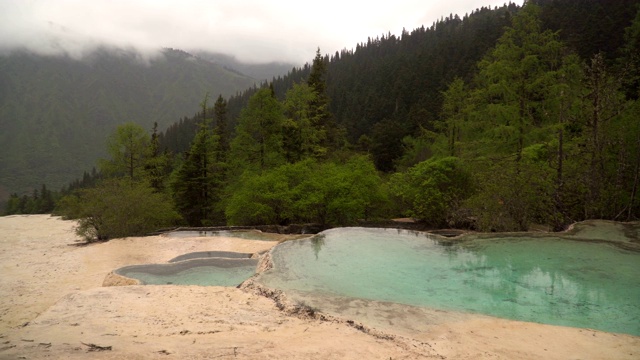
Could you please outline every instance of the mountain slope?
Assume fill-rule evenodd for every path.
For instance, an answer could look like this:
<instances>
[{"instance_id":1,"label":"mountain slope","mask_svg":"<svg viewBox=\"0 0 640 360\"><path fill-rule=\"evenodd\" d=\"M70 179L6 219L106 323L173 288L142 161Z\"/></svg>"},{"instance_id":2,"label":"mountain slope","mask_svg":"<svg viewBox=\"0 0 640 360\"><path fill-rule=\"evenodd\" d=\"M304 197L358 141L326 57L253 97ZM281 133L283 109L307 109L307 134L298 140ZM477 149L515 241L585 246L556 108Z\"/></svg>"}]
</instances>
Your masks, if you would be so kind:
<instances>
[{"instance_id":1,"label":"mountain slope","mask_svg":"<svg viewBox=\"0 0 640 360\"><path fill-rule=\"evenodd\" d=\"M424 129L433 130L442 108L442 93L456 76L470 83L477 69L477 64L485 53L493 46L521 7L513 3L501 7L476 9L463 17L456 15L447 17L428 27L421 27L399 35L387 34L357 45L355 50L343 50L324 57L327 65L326 90L330 101L329 106L338 124L344 126L348 139L356 145L364 134L363 143L368 146L380 170L393 171L394 161L403 153L402 140L405 136L418 134ZM587 0L579 2L568 0L536 0L540 7L543 28L558 32L561 39L588 64L592 56L601 52L610 63L619 55L618 51L624 40L625 28L630 25L637 11L638 0L622 0L614 2L606 0ZM271 84L280 100L295 82L305 81L311 69L308 64L276 79ZM230 98L228 102L228 113L231 127L256 89L252 88ZM180 123L187 127L194 127L194 119ZM183 133L178 124L171 135ZM167 139L166 144L178 142Z\"/></svg>"},{"instance_id":2,"label":"mountain slope","mask_svg":"<svg viewBox=\"0 0 640 360\"><path fill-rule=\"evenodd\" d=\"M160 56L146 63L132 53L123 51L101 50L80 61L64 57L44 57L26 53L18 53L0 57L0 201L6 199L9 193L28 191L45 183L52 188L58 188L78 176L83 170L90 169L99 157L104 156L104 142L107 135L120 123L135 122L150 130L156 121L161 129L176 121L183 115L196 112L205 94L229 96L254 84L254 79L226 69L221 66L178 50L165 49Z\"/></svg>"},{"instance_id":3,"label":"mountain slope","mask_svg":"<svg viewBox=\"0 0 640 360\"><path fill-rule=\"evenodd\" d=\"M198 52L193 52L196 56L220 65L228 69L232 69L238 71L243 74L254 78L256 82L271 81L273 77L282 76L286 75L295 65L290 63L282 62L273 62L258 64L247 63L240 61L234 57L229 55L218 53L214 53L203 51L196 51Z\"/></svg>"}]
</instances>

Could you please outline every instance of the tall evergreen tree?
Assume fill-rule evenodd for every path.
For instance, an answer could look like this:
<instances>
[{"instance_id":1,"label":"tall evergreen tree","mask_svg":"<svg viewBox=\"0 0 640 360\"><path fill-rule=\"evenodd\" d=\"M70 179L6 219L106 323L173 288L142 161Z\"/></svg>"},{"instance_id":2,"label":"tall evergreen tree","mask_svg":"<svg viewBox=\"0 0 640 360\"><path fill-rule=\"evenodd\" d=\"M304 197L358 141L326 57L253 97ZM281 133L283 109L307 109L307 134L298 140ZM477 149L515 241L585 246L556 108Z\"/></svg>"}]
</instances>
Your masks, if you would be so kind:
<instances>
[{"instance_id":1,"label":"tall evergreen tree","mask_svg":"<svg viewBox=\"0 0 640 360\"><path fill-rule=\"evenodd\" d=\"M54 210L55 203L52 192L48 189L45 184L42 184L39 201L37 205L37 210L36 212L41 214L50 213Z\"/></svg>"},{"instance_id":2,"label":"tall evergreen tree","mask_svg":"<svg viewBox=\"0 0 640 360\"><path fill-rule=\"evenodd\" d=\"M479 72L474 81L475 88L472 93L472 105L463 135L469 142L461 156L473 160L477 178L483 187L476 199L475 210L483 214L483 227L503 230L526 230L532 221L548 222L555 214L555 206L552 201L557 183L553 178L559 173L552 168L555 156L551 156L558 148L549 148L550 143L556 140L559 117L564 116L555 102L558 94L555 88L561 80L562 68L571 62L564 60L567 52L555 33L542 30L539 18L540 8L528 2L512 21L512 26L507 29L496 45L479 64Z\"/></svg>"},{"instance_id":3,"label":"tall evergreen tree","mask_svg":"<svg viewBox=\"0 0 640 360\"><path fill-rule=\"evenodd\" d=\"M567 171L566 161L570 155L574 157L576 153L576 134L575 130L583 117L580 110L583 100L583 91L582 82L583 76L582 63L575 54L563 57L563 63L556 73L556 81L549 88L545 110L551 114L551 119L556 118L555 125L550 125L551 129L556 132L556 139L549 141L549 162L556 172L553 199L555 210L550 220L554 229L561 230L571 219L567 205L570 201L567 190L567 179L571 179L575 173ZM554 157L551 147L556 144Z\"/></svg>"},{"instance_id":4,"label":"tall evergreen tree","mask_svg":"<svg viewBox=\"0 0 640 360\"><path fill-rule=\"evenodd\" d=\"M161 152L159 138L157 130L157 123L154 123L146 159L144 167L147 179L151 187L161 193L165 187L165 182L168 176L170 167L171 160L168 151Z\"/></svg>"},{"instance_id":5,"label":"tall evergreen tree","mask_svg":"<svg viewBox=\"0 0 640 360\"><path fill-rule=\"evenodd\" d=\"M311 116L312 106L318 94L308 85L302 82L301 84L296 84L286 93L286 97L284 103L285 120L283 124L283 146L286 158L288 162L293 163L309 157L323 158L326 154L328 150L321 144L326 137L326 131L315 126Z\"/></svg>"},{"instance_id":6,"label":"tall evergreen tree","mask_svg":"<svg viewBox=\"0 0 640 360\"><path fill-rule=\"evenodd\" d=\"M395 160L401 156L403 151L402 143L398 140L403 138L406 134L406 128L398 121L388 119L384 119L375 124L371 132L371 146L370 151L377 169L386 172L392 172L395 168Z\"/></svg>"},{"instance_id":7,"label":"tall evergreen tree","mask_svg":"<svg viewBox=\"0 0 640 360\"><path fill-rule=\"evenodd\" d=\"M602 54L596 54L585 70L584 81L585 93L583 109L582 145L579 160L581 171L579 177L583 185L582 200L583 207L581 217L590 218L611 218L617 215L626 202L614 193L622 186L620 178L615 174L622 174L628 170L620 166L627 166L627 159L617 157L616 153L628 146L634 139L625 139L628 135L628 131L635 128L623 114L626 106L620 79L613 76L605 62Z\"/></svg>"},{"instance_id":8,"label":"tall evergreen tree","mask_svg":"<svg viewBox=\"0 0 640 360\"><path fill-rule=\"evenodd\" d=\"M220 171L215 150L218 146L218 137L211 132L210 120L207 116L207 95L205 98L201 104L202 112L202 119L197 133L192 143L190 150L186 153L184 161L174 175L171 184L174 199L177 209L191 226L200 226L212 223L219 223L223 220L215 216L213 210L222 185L220 179Z\"/></svg>"},{"instance_id":9,"label":"tall evergreen tree","mask_svg":"<svg viewBox=\"0 0 640 360\"><path fill-rule=\"evenodd\" d=\"M463 126L466 102L468 94L466 93L464 81L457 77L449 86L447 90L444 94L443 108L442 115L445 120L441 130L445 132L447 136L447 152L449 156L456 156L456 144L460 139L460 135L461 127Z\"/></svg>"},{"instance_id":10,"label":"tall evergreen tree","mask_svg":"<svg viewBox=\"0 0 640 360\"><path fill-rule=\"evenodd\" d=\"M282 125L284 117L281 103L272 95L272 91L268 87L259 90L251 97L247 106L242 112L236 130L236 134L231 144L231 152L233 160L236 164L235 168L239 171L249 168L256 170L264 170L282 164L284 160L282 145Z\"/></svg>"},{"instance_id":11,"label":"tall evergreen tree","mask_svg":"<svg viewBox=\"0 0 640 360\"><path fill-rule=\"evenodd\" d=\"M476 80L478 88L476 96L481 104L477 120L484 122L487 131L491 133L493 143L501 147L504 153L514 155L516 162L522 161L524 147L533 139L527 139L550 120L543 110L548 87L554 83L555 72L561 64L562 45L557 39L557 35L549 31L542 31L539 16L539 7L528 3L513 20L513 24L498 41L497 45L479 65L480 71Z\"/></svg>"},{"instance_id":12,"label":"tall evergreen tree","mask_svg":"<svg viewBox=\"0 0 640 360\"><path fill-rule=\"evenodd\" d=\"M218 136L218 146L217 150L222 157L221 160L224 161L226 160L226 155L230 148L230 137L228 129L227 108L227 101L220 94L214 105L214 113L215 125L214 134Z\"/></svg>"},{"instance_id":13,"label":"tall evergreen tree","mask_svg":"<svg viewBox=\"0 0 640 360\"><path fill-rule=\"evenodd\" d=\"M149 145L149 136L142 127L132 122L128 122L119 126L109 137L107 141L107 151L112 159L104 159L100 161L101 169L104 173L116 175L126 176L133 180L138 180L143 171Z\"/></svg>"},{"instance_id":14,"label":"tall evergreen tree","mask_svg":"<svg viewBox=\"0 0 640 360\"><path fill-rule=\"evenodd\" d=\"M636 15L631 25L625 29L625 43L621 50L622 55L619 60L623 75L622 79L625 91L628 98L636 100L640 98L640 4L637 8Z\"/></svg>"},{"instance_id":15,"label":"tall evergreen tree","mask_svg":"<svg viewBox=\"0 0 640 360\"><path fill-rule=\"evenodd\" d=\"M327 149L336 149L340 144L340 132L334 118L329 109L329 98L326 91L327 61L321 54L318 47L312 65L307 83L314 93L314 95L310 100L310 107L309 111L313 126L315 127L320 146Z\"/></svg>"}]
</instances>

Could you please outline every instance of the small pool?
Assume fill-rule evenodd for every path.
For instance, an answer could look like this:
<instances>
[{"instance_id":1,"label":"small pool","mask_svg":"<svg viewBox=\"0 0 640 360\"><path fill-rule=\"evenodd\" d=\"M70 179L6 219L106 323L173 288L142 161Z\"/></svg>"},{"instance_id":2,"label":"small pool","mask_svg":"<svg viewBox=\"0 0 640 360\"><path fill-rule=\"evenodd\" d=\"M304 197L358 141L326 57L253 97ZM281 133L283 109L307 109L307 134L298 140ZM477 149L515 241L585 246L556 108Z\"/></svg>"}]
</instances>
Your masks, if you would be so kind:
<instances>
[{"instance_id":1,"label":"small pool","mask_svg":"<svg viewBox=\"0 0 640 360\"><path fill-rule=\"evenodd\" d=\"M185 237L231 237L249 240L274 241L278 241L279 239L278 234L265 233L258 230L235 230L207 231L179 230L165 233L164 235L168 237L184 238Z\"/></svg>"},{"instance_id":2,"label":"small pool","mask_svg":"<svg viewBox=\"0 0 640 360\"><path fill-rule=\"evenodd\" d=\"M240 259L247 259L252 257L254 255L251 253L244 253L224 251L202 251L200 252L194 252L181 255L169 260L170 263L194 259L209 258L217 258Z\"/></svg>"},{"instance_id":3,"label":"small pool","mask_svg":"<svg viewBox=\"0 0 640 360\"><path fill-rule=\"evenodd\" d=\"M207 257L205 258L196 258L163 264L148 264L127 266L115 270L115 274L139 280L144 285L189 285L212 286L237 286L254 274L258 263L258 259ZM182 256L189 257L189 253Z\"/></svg>"},{"instance_id":4,"label":"small pool","mask_svg":"<svg viewBox=\"0 0 640 360\"><path fill-rule=\"evenodd\" d=\"M311 239L281 243L271 251L274 268L260 275L259 281L269 287L312 294L370 299L447 310L479 313L511 319L640 335L640 253L623 249L612 244L528 235L513 235L465 241L449 241L441 237L415 232L386 229L342 228L326 231Z\"/></svg>"}]
</instances>

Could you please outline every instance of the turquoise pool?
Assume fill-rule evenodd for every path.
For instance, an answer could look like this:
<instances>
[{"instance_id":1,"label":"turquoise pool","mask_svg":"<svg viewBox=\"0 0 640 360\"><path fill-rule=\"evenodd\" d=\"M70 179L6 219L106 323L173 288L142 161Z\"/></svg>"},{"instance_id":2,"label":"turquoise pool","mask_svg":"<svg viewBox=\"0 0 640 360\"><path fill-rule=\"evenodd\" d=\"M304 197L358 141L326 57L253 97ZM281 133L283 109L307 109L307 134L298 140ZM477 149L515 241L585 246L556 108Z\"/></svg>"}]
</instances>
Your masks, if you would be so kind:
<instances>
[{"instance_id":1,"label":"turquoise pool","mask_svg":"<svg viewBox=\"0 0 640 360\"><path fill-rule=\"evenodd\" d=\"M511 319L640 335L640 253L623 249L610 243L577 241L555 237L533 237L525 235L514 235L498 238L451 242L441 237L408 231L383 229L341 228L327 231L311 239L285 242L272 250L274 268L262 274L259 280L267 286L285 290L385 301L448 310L479 313Z\"/></svg>"},{"instance_id":2,"label":"turquoise pool","mask_svg":"<svg viewBox=\"0 0 640 360\"><path fill-rule=\"evenodd\" d=\"M237 286L254 274L258 260L245 258L222 258L211 257L192 259L164 264L147 264L126 266L115 270L115 273L130 278L137 279L144 285L189 285L212 286Z\"/></svg>"},{"instance_id":3,"label":"turquoise pool","mask_svg":"<svg viewBox=\"0 0 640 360\"><path fill-rule=\"evenodd\" d=\"M256 230L221 230L211 231L205 230L201 231L189 230L178 230L165 233L164 235L168 237L182 238L189 237L228 237L239 238L249 240L272 241L278 241L278 237L277 234L266 233Z\"/></svg>"}]
</instances>

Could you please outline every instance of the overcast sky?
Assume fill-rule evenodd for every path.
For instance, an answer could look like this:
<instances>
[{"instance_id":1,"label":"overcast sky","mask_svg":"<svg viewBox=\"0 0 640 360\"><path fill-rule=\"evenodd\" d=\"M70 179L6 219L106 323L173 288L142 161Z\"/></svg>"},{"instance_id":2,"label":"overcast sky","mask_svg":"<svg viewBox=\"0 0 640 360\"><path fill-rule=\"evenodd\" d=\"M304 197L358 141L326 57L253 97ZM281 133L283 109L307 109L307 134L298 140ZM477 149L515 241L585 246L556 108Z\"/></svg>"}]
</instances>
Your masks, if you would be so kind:
<instances>
[{"instance_id":1,"label":"overcast sky","mask_svg":"<svg viewBox=\"0 0 640 360\"><path fill-rule=\"evenodd\" d=\"M123 1L93 0L0 0L0 52L4 53L16 48L27 48L41 54L57 54L64 53L77 58L103 44L137 49L142 52L149 53L163 47L169 47L185 50L203 49L229 54L248 62L287 61L300 66L314 57L317 46L324 53L333 53L344 48L353 50L356 44L389 32L399 35L404 27L408 32L422 25L429 26L443 15L456 14L461 16L483 6L498 6L510 1L482 0L317 0L313 1L271 0L135 0ZM521 6L523 0L512 1Z\"/></svg>"}]
</instances>

